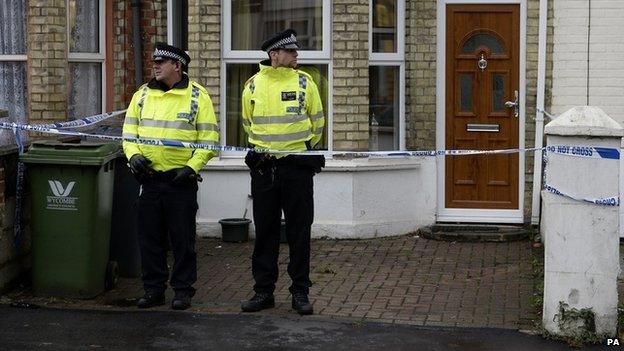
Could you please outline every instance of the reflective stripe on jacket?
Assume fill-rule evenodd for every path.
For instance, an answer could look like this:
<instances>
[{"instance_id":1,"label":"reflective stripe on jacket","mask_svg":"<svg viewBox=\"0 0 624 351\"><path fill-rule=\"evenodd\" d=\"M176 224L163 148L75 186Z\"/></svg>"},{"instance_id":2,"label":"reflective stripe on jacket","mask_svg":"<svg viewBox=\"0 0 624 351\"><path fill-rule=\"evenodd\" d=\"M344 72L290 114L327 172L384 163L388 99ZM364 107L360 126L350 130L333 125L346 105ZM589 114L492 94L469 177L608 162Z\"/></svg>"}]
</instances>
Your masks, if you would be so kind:
<instances>
[{"instance_id":1,"label":"reflective stripe on jacket","mask_svg":"<svg viewBox=\"0 0 624 351\"><path fill-rule=\"evenodd\" d=\"M310 75L305 72L285 67L274 68L266 65L264 60L260 65L260 71L247 81L243 90L242 103L243 126L248 136L249 143L263 149L302 151L307 149L306 142L313 148L321 139L325 121L322 104L317 87Z\"/></svg>"},{"instance_id":2,"label":"reflective stripe on jacket","mask_svg":"<svg viewBox=\"0 0 624 351\"><path fill-rule=\"evenodd\" d=\"M212 102L205 88L193 81L189 81L186 87L175 88L165 91L143 85L134 95L126 113L123 129L123 137L132 138L161 139L218 145L219 139L219 130ZM151 167L158 171L166 171L184 166L188 166L199 172L209 159L216 155L216 151L139 144L123 141L123 147L125 155L129 159L136 154L141 154L152 161Z\"/></svg>"}]
</instances>

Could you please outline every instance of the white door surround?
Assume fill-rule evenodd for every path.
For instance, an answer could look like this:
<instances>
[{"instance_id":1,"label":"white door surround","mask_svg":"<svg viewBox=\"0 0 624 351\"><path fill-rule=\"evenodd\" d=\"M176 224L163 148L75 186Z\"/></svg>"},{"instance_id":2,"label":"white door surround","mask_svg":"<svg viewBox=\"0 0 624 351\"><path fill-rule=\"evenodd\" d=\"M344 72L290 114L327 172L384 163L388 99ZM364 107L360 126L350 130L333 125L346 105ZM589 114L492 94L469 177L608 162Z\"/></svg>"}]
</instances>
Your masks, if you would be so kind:
<instances>
[{"instance_id":1,"label":"white door surround","mask_svg":"<svg viewBox=\"0 0 624 351\"><path fill-rule=\"evenodd\" d=\"M446 69L446 8L448 4L519 4L520 10L519 95L520 104L519 115L519 149L525 149L525 112L526 90L526 25L527 7L526 0L438 0L437 7L437 52L436 93L437 97L436 106L436 150L445 150L445 115L446 79L445 75ZM519 208L514 210L461 209L455 208L445 208L445 163L443 157L438 157L436 164L437 168L437 196L438 200L437 217L437 222L468 222L491 223L523 223L524 219L525 153L520 151L519 157L518 178Z\"/></svg>"}]
</instances>

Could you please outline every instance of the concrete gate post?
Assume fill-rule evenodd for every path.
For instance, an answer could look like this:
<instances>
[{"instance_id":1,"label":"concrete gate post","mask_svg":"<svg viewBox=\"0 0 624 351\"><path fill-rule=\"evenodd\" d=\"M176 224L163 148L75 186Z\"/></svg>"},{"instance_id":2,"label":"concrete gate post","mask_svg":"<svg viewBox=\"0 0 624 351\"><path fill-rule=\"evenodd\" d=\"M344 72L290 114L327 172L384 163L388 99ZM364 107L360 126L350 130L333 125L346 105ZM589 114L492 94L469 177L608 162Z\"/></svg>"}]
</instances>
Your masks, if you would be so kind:
<instances>
[{"instance_id":1,"label":"concrete gate post","mask_svg":"<svg viewBox=\"0 0 624 351\"><path fill-rule=\"evenodd\" d=\"M619 269L618 205L601 205L577 199L596 199L617 197L619 193L619 160L597 157L596 149L568 149L570 155L547 152L547 158L545 188L542 192L543 206L541 227L545 248L543 323L547 331L556 335L575 337L594 333L599 336L615 336L617 327L617 280ZM583 106L570 109L544 127L548 146L585 146L621 149L623 128L598 107ZM577 153L590 154L595 157L578 157ZM561 193L577 198L564 197Z\"/></svg>"}]
</instances>

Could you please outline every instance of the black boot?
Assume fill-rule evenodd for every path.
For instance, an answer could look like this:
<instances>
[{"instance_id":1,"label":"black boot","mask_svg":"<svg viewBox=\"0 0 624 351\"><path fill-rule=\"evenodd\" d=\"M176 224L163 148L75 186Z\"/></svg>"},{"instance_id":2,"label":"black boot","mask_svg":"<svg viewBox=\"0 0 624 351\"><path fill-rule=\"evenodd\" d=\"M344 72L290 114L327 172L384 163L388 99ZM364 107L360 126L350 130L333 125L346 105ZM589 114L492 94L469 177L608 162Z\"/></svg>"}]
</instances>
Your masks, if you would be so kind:
<instances>
[{"instance_id":1,"label":"black boot","mask_svg":"<svg viewBox=\"0 0 624 351\"><path fill-rule=\"evenodd\" d=\"M140 308L149 308L157 306L160 306L165 304L165 298L164 294L150 293L145 293L145 295L138 300L137 303L137 307Z\"/></svg>"},{"instance_id":2,"label":"black boot","mask_svg":"<svg viewBox=\"0 0 624 351\"><path fill-rule=\"evenodd\" d=\"M191 294L184 292L176 292L175 295L174 299L172 301L171 308L175 310L185 310L191 307Z\"/></svg>"},{"instance_id":3,"label":"black boot","mask_svg":"<svg viewBox=\"0 0 624 351\"><path fill-rule=\"evenodd\" d=\"M303 293L294 293L292 297L292 308L297 311L298 314L303 315L309 315L313 314L313 305L309 302L308 295Z\"/></svg>"},{"instance_id":4,"label":"black boot","mask_svg":"<svg viewBox=\"0 0 624 351\"><path fill-rule=\"evenodd\" d=\"M242 302L241 307L242 312L256 312L261 310L275 307L275 302L273 294L267 293L256 293L250 300Z\"/></svg>"}]
</instances>

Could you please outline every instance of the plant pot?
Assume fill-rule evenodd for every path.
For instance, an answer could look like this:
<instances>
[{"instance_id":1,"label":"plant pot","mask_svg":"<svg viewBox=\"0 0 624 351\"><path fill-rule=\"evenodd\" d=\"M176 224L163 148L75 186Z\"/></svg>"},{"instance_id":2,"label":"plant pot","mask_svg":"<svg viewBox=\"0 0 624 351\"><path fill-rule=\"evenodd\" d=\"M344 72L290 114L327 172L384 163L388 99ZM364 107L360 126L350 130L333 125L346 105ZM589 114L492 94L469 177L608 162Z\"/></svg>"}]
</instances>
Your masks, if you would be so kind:
<instances>
[{"instance_id":1,"label":"plant pot","mask_svg":"<svg viewBox=\"0 0 624 351\"><path fill-rule=\"evenodd\" d=\"M246 218L228 218L222 219L219 222L222 228L222 240L225 242L245 242L249 240L249 225L251 222L251 220Z\"/></svg>"}]
</instances>

